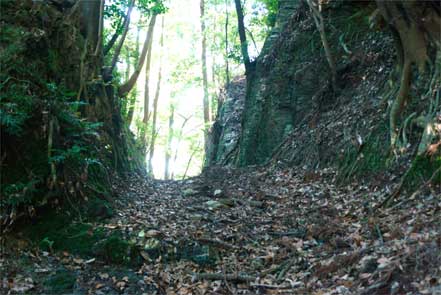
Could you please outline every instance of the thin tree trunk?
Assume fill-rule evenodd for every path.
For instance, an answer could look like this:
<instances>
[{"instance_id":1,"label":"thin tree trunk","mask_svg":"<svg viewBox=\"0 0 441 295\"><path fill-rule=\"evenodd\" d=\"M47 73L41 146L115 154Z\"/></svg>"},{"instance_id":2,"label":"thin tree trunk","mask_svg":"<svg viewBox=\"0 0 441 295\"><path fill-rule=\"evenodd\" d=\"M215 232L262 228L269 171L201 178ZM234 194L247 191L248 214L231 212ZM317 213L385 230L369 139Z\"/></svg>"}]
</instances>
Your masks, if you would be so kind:
<instances>
[{"instance_id":1,"label":"thin tree trunk","mask_svg":"<svg viewBox=\"0 0 441 295\"><path fill-rule=\"evenodd\" d=\"M125 24L121 38L115 50L110 67L109 72L112 73L112 72L115 67L119 57L121 50L126 38L130 25L130 17L134 6L135 0L131 0L127 14L127 20Z\"/></svg>"},{"instance_id":2,"label":"thin tree trunk","mask_svg":"<svg viewBox=\"0 0 441 295\"><path fill-rule=\"evenodd\" d=\"M126 66L125 77L125 81L127 81L129 79L130 75L131 66L130 57L130 52L127 47L127 52L128 50L126 57Z\"/></svg>"},{"instance_id":3,"label":"thin tree trunk","mask_svg":"<svg viewBox=\"0 0 441 295\"><path fill-rule=\"evenodd\" d=\"M188 117L183 117L185 116L180 115L184 120L179 131L178 140L176 144L176 146L173 161L173 165L175 166L178 155L179 148L182 138L183 131L185 126L188 121L192 116ZM174 172L173 170L171 177L173 180L174 178Z\"/></svg>"},{"instance_id":4,"label":"thin tree trunk","mask_svg":"<svg viewBox=\"0 0 441 295\"><path fill-rule=\"evenodd\" d=\"M213 121L216 116L217 97L216 92L218 88L216 76L216 57L214 53L215 52L211 52L212 61L211 65L211 69L212 89L214 90L212 96L211 95L211 100L209 104L210 106L210 119L211 117ZM217 48L218 41L219 42L216 34L214 34L213 38L213 42ZM214 21L214 32L217 32L217 26L218 22L217 17ZM218 11L216 9L216 14L214 15L218 15Z\"/></svg>"},{"instance_id":5,"label":"thin tree trunk","mask_svg":"<svg viewBox=\"0 0 441 295\"><path fill-rule=\"evenodd\" d=\"M228 37L229 16L228 7L228 0L225 0L225 12L226 16L225 27L225 60L226 86L227 88L230 82L229 66L229 62Z\"/></svg>"},{"instance_id":6,"label":"thin tree trunk","mask_svg":"<svg viewBox=\"0 0 441 295\"><path fill-rule=\"evenodd\" d=\"M128 80L130 76L131 64L130 57L130 53L129 48L126 48L127 52L126 57L125 63L126 61L126 67L124 75L125 82L126 81ZM130 105L131 107L131 102L130 97L127 97L126 99L121 102L125 104L125 106L124 110L127 111L127 116L129 115ZM129 125L127 126L130 126L130 122Z\"/></svg>"},{"instance_id":7,"label":"thin tree trunk","mask_svg":"<svg viewBox=\"0 0 441 295\"><path fill-rule=\"evenodd\" d=\"M204 21L205 13L205 5L204 0L200 0L200 22L201 26L202 48L202 53L201 57L202 63L202 67L203 89L204 93L203 100L203 107L204 121L205 125L204 129L205 131L210 121L209 100L208 85L207 65L206 52L206 40L205 19Z\"/></svg>"},{"instance_id":8,"label":"thin tree trunk","mask_svg":"<svg viewBox=\"0 0 441 295\"><path fill-rule=\"evenodd\" d=\"M152 160L154 156L155 147L155 143L157 135L156 129L157 117L158 102L160 94L160 90L162 78L162 61L163 55L162 53L164 45L164 16L162 16L161 25L160 49L159 67L157 84L156 91L153 103L153 109L152 128L150 145L149 158L148 166L149 168L149 172L153 173Z\"/></svg>"},{"instance_id":9,"label":"thin tree trunk","mask_svg":"<svg viewBox=\"0 0 441 295\"><path fill-rule=\"evenodd\" d=\"M246 32L245 28L244 21L243 9L241 4L241 0L235 0L235 3L238 21L238 31L240 39L241 47L241 51L245 67L245 70L247 75L250 73L251 69L251 64L248 51L248 44L246 38Z\"/></svg>"},{"instance_id":10,"label":"thin tree trunk","mask_svg":"<svg viewBox=\"0 0 441 295\"><path fill-rule=\"evenodd\" d=\"M149 25L148 31L143 47L140 57L139 61L134 71L129 80L119 87L118 96L122 97L128 94L134 86L135 85L143 66L147 53L150 41L152 39L153 31L156 19L156 15L154 14L151 19Z\"/></svg>"},{"instance_id":11,"label":"thin tree trunk","mask_svg":"<svg viewBox=\"0 0 441 295\"><path fill-rule=\"evenodd\" d=\"M191 155L187 164L186 169L182 178L183 179L185 179L187 175L188 171L189 168L192 160L197 150L196 148L195 150L193 150Z\"/></svg>"},{"instance_id":12,"label":"thin tree trunk","mask_svg":"<svg viewBox=\"0 0 441 295\"><path fill-rule=\"evenodd\" d=\"M103 29L104 15L104 4L105 0L101 0L100 3L99 23L99 25L97 37L98 38L94 54L96 57L99 54L102 48Z\"/></svg>"},{"instance_id":13,"label":"thin tree trunk","mask_svg":"<svg viewBox=\"0 0 441 295\"><path fill-rule=\"evenodd\" d=\"M250 37L254 46L256 50L258 56L260 53L260 52L257 46L257 44L251 31L251 29L250 31L247 27L246 30L246 31Z\"/></svg>"},{"instance_id":14,"label":"thin tree trunk","mask_svg":"<svg viewBox=\"0 0 441 295\"><path fill-rule=\"evenodd\" d=\"M172 102L170 102L170 107L169 126L169 130L166 148L165 157L165 162L164 179L168 180L169 178L170 180L170 167L169 167L171 156L171 145L173 137L174 113L174 106Z\"/></svg>"},{"instance_id":15,"label":"thin tree trunk","mask_svg":"<svg viewBox=\"0 0 441 295\"><path fill-rule=\"evenodd\" d=\"M135 111L136 100L136 96L134 94L133 97L130 97L130 104L129 106L127 120L128 126L130 126L133 120L134 111ZM137 65L139 61L139 50L140 44L139 40L140 34L140 27L139 24L137 28L136 43L136 48L135 61L135 65ZM127 81L130 79L129 78L125 80Z\"/></svg>"},{"instance_id":16,"label":"thin tree trunk","mask_svg":"<svg viewBox=\"0 0 441 295\"><path fill-rule=\"evenodd\" d=\"M323 17L320 10L320 7L316 7L316 5L320 5L315 3L314 4L314 0L306 0L307 3L311 9L312 15L318 31L319 31L326 58L328 62L331 72L332 85L334 92L337 88L336 82L337 80L337 75L335 62L332 54L330 48L327 38L325 30Z\"/></svg>"},{"instance_id":17,"label":"thin tree trunk","mask_svg":"<svg viewBox=\"0 0 441 295\"><path fill-rule=\"evenodd\" d=\"M119 31L126 26L126 22L128 21L128 15L129 7L126 13L122 18L115 31L111 38L104 48L103 53L105 57L109 52L112 47L113 47L117 40L120 35Z\"/></svg>"},{"instance_id":18,"label":"thin tree trunk","mask_svg":"<svg viewBox=\"0 0 441 295\"><path fill-rule=\"evenodd\" d=\"M149 87L151 62L152 48L154 30L153 28L151 33L152 33L148 46L147 57L145 67L145 73L144 104L144 113L143 122L146 126L146 129L150 116L149 106L150 104L150 89Z\"/></svg>"}]
</instances>

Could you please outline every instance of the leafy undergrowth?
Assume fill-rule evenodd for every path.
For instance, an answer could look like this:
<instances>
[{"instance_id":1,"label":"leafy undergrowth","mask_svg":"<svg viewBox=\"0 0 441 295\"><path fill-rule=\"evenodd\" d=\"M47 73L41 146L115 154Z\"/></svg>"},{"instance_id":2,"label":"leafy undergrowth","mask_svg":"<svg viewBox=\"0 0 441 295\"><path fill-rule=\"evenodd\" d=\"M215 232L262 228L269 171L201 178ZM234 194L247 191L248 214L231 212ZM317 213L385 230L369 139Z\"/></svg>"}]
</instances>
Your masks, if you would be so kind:
<instances>
[{"instance_id":1,"label":"leafy undergrowth","mask_svg":"<svg viewBox=\"0 0 441 295\"><path fill-rule=\"evenodd\" d=\"M70 235L70 240L51 240L53 249L44 249L28 242L18 234L5 245L1 260L2 272L2 288L5 293L48 294L436 294L441 291L441 213L440 186L425 186L413 194L401 194L388 209L379 206L394 189L394 185L382 187L370 187L353 183L344 187L335 186L335 172L331 170L309 171L278 169L231 170L226 168L213 168L199 177L184 181L149 181L133 175L130 182L116 179L114 186L121 196L117 202L114 216L110 219L62 227L66 233L71 226L81 227L80 233L89 235L90 250L87 254L66 248L80 238ZM92 240L97 233L103 234L98 240Z\"/></svg>"}]
</instances>

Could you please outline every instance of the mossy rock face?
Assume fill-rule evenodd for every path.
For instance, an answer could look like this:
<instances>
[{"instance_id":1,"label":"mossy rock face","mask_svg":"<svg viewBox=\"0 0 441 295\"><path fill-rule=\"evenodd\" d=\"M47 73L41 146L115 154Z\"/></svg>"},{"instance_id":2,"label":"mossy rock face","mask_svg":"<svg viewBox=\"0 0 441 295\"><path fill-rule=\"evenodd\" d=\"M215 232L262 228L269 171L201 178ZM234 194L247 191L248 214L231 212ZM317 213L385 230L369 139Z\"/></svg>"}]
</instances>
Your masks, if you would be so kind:
<instances>
[{"instance_id":1,"label":"mossy rock face","mask_svg":"<svg viewBox=\"0 0 441 295\"><path fill-rule=\"evenodd\" d=\"M23 234L28 237L38 245L42 251L67 251L70 253L87 257L94 257L93 247L96 243L106 237L104 228L100 227L94 228L93 224L85 223L71 222L72 217L67 215L57 214L55 211L46 215L45 218L30 226L26 230Z\"/></svg>"},{"instance_id":2,"label":"mossy rock face","mask_svg":"<svg viewBox=\"0 0 441 295\"><path fill-rule=\"evenodd\" d=\"M38 244L42 250L49 251L67 251L70 253L83 256L90 257L94 256L92 249L95 244L104 237L104 232L102 228L94 229L91 224L77 223L69 225L63 229L46 232L43 238L41 238Z\"/></svg>"},{"instance_id":3,"label":"mossy rock face","mask_svg":"<svg viewBox=\"0 0 441 295\"><path fill-rule=\"evenodd\" d=\"M65 294L72 293L76 282L76 275L72 272L65 269L58 269L56 273L47 279L44 285L48 294Z\"/></svg>"}]
</instances>

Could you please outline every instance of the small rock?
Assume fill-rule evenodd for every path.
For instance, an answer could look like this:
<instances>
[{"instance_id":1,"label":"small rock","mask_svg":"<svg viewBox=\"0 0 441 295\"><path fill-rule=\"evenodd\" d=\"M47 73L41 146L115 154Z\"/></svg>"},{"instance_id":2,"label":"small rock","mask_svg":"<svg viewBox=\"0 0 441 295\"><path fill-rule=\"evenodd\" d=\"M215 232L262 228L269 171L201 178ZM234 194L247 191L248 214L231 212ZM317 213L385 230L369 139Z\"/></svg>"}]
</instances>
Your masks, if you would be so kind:
<instances>
[{"instance_id":1,"label":"small rock","mask_svg":"<svg viewBox=\"0 0 441 295\"><path fill-rule=\"evenodd\" d=\"M155 250L160 248L160 241L154 238L147 240L144 246L144 249L147 250Z\"/></svg>"},{"instance_id":2,"label":"small rock","mask_svg":"<svg viewBox=\"0 0 441 295\"><path fill-rule=\"evenodd\" d=\"M208 209L213 210L219 209L221 208L225 208L226 206L226 205L218 201L212 200L205 202L206 206L207 204Z\"/></svg>"},{"instance_id":3,"label":"small rock","mask_svg":"<svg viewBox=\"0 0 441 295\"><path fill-rule=\"evenodd\" d=\"M349 289L347 287L343 286L338 286L336 289L336 290L338 293L339 294L349 294Z\"/></svg>"},{"instance_id":4,"label":"small rock","mask_svg":"<svg viewBox=\"0 0 441 295\"><path fill-rule=\"evenodd\" d=\"M214 197L221 197L223 193L222 190L218 189L216 189L213 194Z\"/></svg>"},{"instance_id":5,"label":"small rock","mask_svg":"<svg viewBox=\"0 0 441 295\"><path fill-rule=\"evenodd\" d=\"M145 234L145 236L150 238L161 237L162 235L162 234L159 230L151 229L152 230L148 230Z\"/></svg>"}]
</instances>

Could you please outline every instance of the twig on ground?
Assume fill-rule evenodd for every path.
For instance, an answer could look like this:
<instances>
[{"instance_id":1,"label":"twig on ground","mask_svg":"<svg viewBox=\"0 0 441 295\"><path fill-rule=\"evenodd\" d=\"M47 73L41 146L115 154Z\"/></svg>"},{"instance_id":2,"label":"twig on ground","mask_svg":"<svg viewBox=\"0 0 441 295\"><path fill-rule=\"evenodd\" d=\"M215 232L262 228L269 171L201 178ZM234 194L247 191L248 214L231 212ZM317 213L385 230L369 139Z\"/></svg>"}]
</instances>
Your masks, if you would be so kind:
<instances>
[{"instance_id":1,"label":"twig on ground","mask_svg":"<svg viewBox=\"0 0 441 295\"><path fill-rule=\"evenodd\" d=\"M254 277L247 275L232 274L212 273L193 273L193 279L196 280L224 280L233 282L238 283L242 283L251 282L256 280L256 277Z\"/></svg>"},{"instance_id":2,"label":"twig on ground","mask_svg":"<svg viewBox=\"0 0 441 295\"><path fill-rule=\"evenodd\" d=\"M196 241L202 244L206 244L210 245L214 247L230 250L240 249L239 248L239 247L217 239L201 238L197 239L196 240Z\"/></svg>"}]
</instances>

